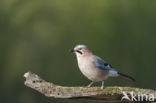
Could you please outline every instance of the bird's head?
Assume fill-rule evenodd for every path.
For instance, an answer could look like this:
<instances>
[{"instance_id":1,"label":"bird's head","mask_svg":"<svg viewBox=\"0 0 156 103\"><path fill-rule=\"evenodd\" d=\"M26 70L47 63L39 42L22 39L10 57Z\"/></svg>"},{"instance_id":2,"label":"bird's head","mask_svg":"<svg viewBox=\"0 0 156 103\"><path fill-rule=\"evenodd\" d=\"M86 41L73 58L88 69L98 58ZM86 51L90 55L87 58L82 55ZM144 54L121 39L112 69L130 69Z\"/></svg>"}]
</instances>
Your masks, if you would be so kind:
<instances>
[{"instance_id":1,"label":"bird's head","mask_svg":"<svg viewBox=\"0 0 156 103\"><path fill-rule=\"evenodd\" d=\"M85 45L78 45L73 48L75 49L71 49L71 52L75 53L77 56L86 56L90 54L92 54L92 53L89 48Z\"/></svg>"}]
</instances>

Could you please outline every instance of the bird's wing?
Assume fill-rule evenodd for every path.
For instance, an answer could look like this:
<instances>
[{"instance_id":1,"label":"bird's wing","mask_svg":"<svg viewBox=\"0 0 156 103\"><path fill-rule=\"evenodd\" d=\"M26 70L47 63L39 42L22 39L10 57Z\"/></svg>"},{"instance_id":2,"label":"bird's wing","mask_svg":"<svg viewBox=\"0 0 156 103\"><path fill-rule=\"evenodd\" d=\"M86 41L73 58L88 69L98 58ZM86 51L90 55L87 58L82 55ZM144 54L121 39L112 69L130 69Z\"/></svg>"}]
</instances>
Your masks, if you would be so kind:
<instances>
[{"instance_id":1,"label":"bird's wing","mask_svg":"<svg viewBox=\"0 0 156 103\"><path fill-rule=\"evenodd\" d=\"M109 76L118 76L118 73L116 69L115 71L114 67L113 69L111 65L110 65L99 57L95 56L94 60L95 59L94 63L95 65L95 66L103 70L109 70Z\"/></svg>"},{"instance_id":2,"label":"bird's wing","mask_svg":"<svg viewBox=\"0 0 156 103\"><path fill-rule=\"evenodd\" d=\"M95 66L101 69L112 69L112 66L110 65L99 57L97 56L95 56L94 59L95 61L94 62Z\"/></svg>"}]
</instances>

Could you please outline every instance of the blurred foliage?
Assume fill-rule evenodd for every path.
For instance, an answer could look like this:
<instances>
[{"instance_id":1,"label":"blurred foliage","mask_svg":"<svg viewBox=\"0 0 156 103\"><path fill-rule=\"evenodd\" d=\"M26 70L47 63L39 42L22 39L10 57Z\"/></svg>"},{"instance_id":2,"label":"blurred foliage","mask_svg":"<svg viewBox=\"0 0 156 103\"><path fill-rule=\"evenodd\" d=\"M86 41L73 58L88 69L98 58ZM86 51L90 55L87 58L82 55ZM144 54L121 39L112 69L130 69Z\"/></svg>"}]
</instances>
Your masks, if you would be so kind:
<instances>
[{"instance_id":1,"label":"blurred foliage","mask_svg":"<svg viewBox=\"0 0 156 103\"><path fill-rule=\"evenodd\" d=\"M133 83L120 78L110 78L105 83L106 86L133 86L141 88L148 88L155 89L156 85L155 78L156 68L155 70L156 52L156 1L154 0L146 1L148 0L74 0L65 0L67 1L59 0L1 0L0 3L0 81L1 85L0 90L1 91L0 98L2 103L39 103L48 102L49 98L47 98L35 91L28 88L23 85L24 80L23 75L25 72L30 71L35 72L46 80L60 85L73 86L86 86L89 82L80 72L77 66L76 59L73 54L69 53L69 49L78 44L86 44L94 53L113 65L118 71L131 75L136 78L137 82ZM77 103L83 101L69 100L62 100L51 99L50 102L53 103L66 102ZM102 84L97 83L98 86Z\"/></svg>"}]
</instances>

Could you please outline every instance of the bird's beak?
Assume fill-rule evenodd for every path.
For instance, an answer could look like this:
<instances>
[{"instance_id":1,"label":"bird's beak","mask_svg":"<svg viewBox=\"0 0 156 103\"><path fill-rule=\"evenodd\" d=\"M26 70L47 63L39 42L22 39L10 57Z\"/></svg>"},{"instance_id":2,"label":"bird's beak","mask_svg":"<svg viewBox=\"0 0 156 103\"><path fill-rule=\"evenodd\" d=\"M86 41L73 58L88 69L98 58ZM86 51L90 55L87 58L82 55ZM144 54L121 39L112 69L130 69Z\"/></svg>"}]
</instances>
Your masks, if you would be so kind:
<instances>
[{"instance_id":1,"label":"bird's beak","mask_svg":"<svg viewBox=\"0 0 156 103\"><path fill-rule=\"evenodd\" d=\"M82 52L78 50L75 52L77 52L82 55Z\"/></svg>"},{"instance_id":2,"label":"bird's beak","mask_svg":"<svg viewBox=\"0 0 156 103\"><path fill-rule=\"evenodd\" d=\"M76 51L74 49L70 49L70 52L74 53Z\"/></svg>"},{"instance_id":3,"label":"bird's beak","mask_svg":"<svg viewBox=\"0 0 156 103\"><path fill-rule=\"evenodd\" d=\"M70 52L74 53L77 52L80 54L82 54L82 52L78 50L70 49Z\"/></svg>"}]
</instances>

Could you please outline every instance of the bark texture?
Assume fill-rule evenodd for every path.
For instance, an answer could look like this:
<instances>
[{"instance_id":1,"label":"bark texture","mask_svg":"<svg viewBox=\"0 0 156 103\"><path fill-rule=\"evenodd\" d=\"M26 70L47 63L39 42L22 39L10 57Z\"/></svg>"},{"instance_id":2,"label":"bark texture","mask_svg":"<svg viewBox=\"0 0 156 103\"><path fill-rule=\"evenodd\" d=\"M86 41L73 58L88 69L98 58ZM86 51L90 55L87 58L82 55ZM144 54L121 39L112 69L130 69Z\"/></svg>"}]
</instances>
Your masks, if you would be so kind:
<instances>
[{"instance_id":1,"label":"bark texture","mask_svg":"<svg viewBox=\"0 0 156 103\"><path fill-rule=\"evenodd\" d=\"M24 76L26 79L25 84L27 87L31 87L31 88L36 90L48 97L59 98L77 99L81 99L94 100L98 101L117 102L130 102L132 101L127 99L126 98L122 100L122 97L125 96L124 93L128 94L127 96L131 99L131 93L133 90L133 95L136 95L137 100L138 100L140 95L143 94L149 94L148 100L154 98L155 101L156 99L156 91L154 90L148 89L144 89L129 87L116 87L118 86L111 87L107 87L103 90L100 89L100 87L93 87L89 88L81 87L70 87L60 86L46 81L41 78L37 75L33 73L29 72L28 72L24 74ZM146 101L146 97L144 96L143 100ZM155 97L151 97L151 93L153 96ZM140 101L141 100L142 98L140 97Z\"/></svg>"}]
</instances>

